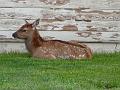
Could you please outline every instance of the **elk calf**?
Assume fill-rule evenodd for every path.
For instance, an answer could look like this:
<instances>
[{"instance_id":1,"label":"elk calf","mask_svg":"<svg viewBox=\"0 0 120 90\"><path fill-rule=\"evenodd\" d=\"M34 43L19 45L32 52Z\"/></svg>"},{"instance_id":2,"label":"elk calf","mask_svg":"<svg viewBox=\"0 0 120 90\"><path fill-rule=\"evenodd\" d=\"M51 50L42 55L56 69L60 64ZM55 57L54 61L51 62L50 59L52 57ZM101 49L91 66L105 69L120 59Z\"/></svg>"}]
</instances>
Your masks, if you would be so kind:
<instances>
[{"instance_id":1,"label":"elk calf","mask_svg":"<svg viewBox=\"0 0 120 90\"><path fill-rule=\"evenodd\" d=\"M23 39L25 40L25 44L27 49L32 55L34 57L47 58L54 59L58 58L67 59L76 59L87 58L91 58L92 56L91 49L85 45L76 43L69 42L65 41L57 40L44 40L39 34L38 29L37 31L36 27L39 23L39 19L38 18L35 22L31 23L28 23L26 20L26 24L23 25L19 30L12 34L14 35L11 35L15 38Z\"/></svg>"}]
</instances>

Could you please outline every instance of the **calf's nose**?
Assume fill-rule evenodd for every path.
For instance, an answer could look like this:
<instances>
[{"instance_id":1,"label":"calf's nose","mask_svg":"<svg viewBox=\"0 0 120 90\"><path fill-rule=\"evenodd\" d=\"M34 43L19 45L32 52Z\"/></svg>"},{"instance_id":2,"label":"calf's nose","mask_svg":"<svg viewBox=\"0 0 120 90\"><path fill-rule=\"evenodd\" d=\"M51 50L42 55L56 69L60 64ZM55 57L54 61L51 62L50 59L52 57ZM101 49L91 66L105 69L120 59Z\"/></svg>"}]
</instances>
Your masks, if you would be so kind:
<instances>
[{"instance_id":1,"label":"calf's nose","mask_svg":"<svg viewBox=\"0 0 120 90\"><path fill-rule=\"evenodd\" d=\"M14 33L13 32L12 37L16 38L18 36L16 35L18 34Z\"/></svg>"}]
</instances>

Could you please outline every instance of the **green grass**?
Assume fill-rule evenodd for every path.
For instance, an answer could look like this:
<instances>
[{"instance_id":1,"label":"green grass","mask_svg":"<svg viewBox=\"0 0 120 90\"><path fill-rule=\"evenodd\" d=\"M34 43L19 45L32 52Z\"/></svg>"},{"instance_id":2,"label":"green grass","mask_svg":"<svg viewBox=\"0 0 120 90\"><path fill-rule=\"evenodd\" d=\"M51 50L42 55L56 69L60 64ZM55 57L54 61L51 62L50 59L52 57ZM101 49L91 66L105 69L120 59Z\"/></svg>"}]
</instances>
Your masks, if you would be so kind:
<instances>
[{"instance_id":1,"label":"green grass","mask_svg":"<svg viewBox=\"0 0 120 90\"><path fill-rule=\"evenodd\" d=\"M0 54L0 90L120 90L120 53L118 52L119 53L103 54L94 54L93 59L91 60L46 60L35 58L30 57L30 55L23 53L16 53Z\"/></svg>"}]
</instances>

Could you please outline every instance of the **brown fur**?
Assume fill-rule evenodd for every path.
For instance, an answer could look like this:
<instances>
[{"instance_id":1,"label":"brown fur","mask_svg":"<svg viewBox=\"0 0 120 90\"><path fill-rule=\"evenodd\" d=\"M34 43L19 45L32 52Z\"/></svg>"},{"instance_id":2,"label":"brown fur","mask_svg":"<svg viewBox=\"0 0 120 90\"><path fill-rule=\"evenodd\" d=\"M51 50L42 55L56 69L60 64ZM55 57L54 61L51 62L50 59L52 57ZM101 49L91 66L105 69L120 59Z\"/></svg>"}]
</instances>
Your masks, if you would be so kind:
<instances>
[{"instance_id":1,"label":"brown fur","mask_svg":"<svg viewBox=\"0 0 120 90\"><path fill-rule=\"evenodd\" d=\"M32 39L32 42L31 42L35 48L36 48L42 45L42 42L39 41L45 41L39 36L37 31L34 31Z\"/></svg>"},{"instance_id":2,"label":"brown fur","mask_svg":"<svg viewBox=\"0 0 120 90\"><path fill-rule=\"evenodd\" d=\"M48 58L54 59L58 58L69 59L75 59L88 58L92 58L92 52L90 48L83 44L75 43L59 40L44 40L39 34L36 28L32 26L34 25L32 24L27 23L21 27L18 31L13 34L13 36L21 39L25 39L25 43L27 50L31 53L33 57Z\"/></svg>"}]
</instances>

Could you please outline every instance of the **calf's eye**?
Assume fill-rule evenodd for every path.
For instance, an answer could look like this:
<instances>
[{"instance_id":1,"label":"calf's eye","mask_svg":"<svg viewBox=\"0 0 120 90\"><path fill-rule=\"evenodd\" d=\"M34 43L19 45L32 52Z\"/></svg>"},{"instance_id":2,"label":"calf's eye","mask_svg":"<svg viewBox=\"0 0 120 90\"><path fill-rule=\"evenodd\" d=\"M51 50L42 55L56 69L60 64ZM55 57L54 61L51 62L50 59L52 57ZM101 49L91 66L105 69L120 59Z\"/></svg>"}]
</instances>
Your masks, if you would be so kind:
<instances>
[{"instance_id":1,"label":"calf's eye","mask_svg":"<svg viewBox=\"0 0 120 90\"><path fill-rule=\"evenodd\" d=\"M22 32L27 32L27 30L22 30Z\"/></svg>"}]
</instances>

